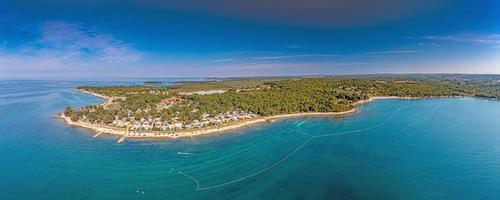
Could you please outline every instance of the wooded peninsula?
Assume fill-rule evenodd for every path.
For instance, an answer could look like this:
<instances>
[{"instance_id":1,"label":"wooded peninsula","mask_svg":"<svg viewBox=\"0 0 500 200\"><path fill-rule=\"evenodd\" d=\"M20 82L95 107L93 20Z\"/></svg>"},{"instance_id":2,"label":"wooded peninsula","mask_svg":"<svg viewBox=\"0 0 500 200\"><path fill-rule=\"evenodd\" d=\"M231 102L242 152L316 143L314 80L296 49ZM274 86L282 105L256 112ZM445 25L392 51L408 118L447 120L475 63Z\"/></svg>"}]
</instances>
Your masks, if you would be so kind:
<instances>
[{"instance_id":1,"label":"wooded peninsula","mask_svg":"<svg viewBox=\"0 0 500 200\"><path fill-rule=\"evenodd\" d=\"M268 120L276 116L284 115L334 113L346 113L354 110L357 103L366 101L373 97L427 98L442 97L476 97L500 100L500 75L367 75L365 76L326 76L304 77L236 78L184 83L161 87L153 87L145 85L129 86L80 86L76 90L105 98L106 102L100 105L92 105L81 108L76 108L67 107L61 115L69 124L81 126L103 132L131 137L179 137L189 135L182 132L194 134L209 133L213 128L225 130L224 126L240 126L243 122Z\"/></svg>"}]
</instances>

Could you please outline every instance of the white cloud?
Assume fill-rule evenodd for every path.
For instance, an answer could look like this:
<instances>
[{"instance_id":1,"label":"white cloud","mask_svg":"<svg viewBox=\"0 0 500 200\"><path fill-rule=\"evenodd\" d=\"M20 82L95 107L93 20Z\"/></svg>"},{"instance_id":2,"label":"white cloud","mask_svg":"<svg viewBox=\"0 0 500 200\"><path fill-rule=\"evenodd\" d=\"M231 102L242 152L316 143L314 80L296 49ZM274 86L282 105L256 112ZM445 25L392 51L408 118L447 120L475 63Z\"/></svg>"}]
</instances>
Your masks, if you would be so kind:
<instances>
[{"instance_id":1,"label":"white cloud","mask_svg":"<svg viewBox=\"0 0 500 200\"><path fill-rule=\"evenodd\" d=\"M229 62L234 61L234 59L228 58L226 59L219 59L211 60L211 62L218 63L225 62Z\"/></svg>"},{"instance_id":2,"label":"white cloud","mask_svg":"<svg viewBox=\"0 0 500 200\"><path fill-rule=\"evenodd\" d=\"M290 45L286 45L285 48L290 49L301 49L302 47L302 46L294 44Z\"/></svg>"},{"instance_id":3,"label":"white cloud","mask_svg":"<svg viewBox=\"0 0 500 200\"><path fill-rule=\"evenodd\" d=\"M490 34L468 33L461 33L459 34L448 35L442 36L426 36L422 38L424 39L438 41L460 42L465 43L470 43L474 44L487 45L495 47L500 47L500 34Z\"/></svg>"},{"instance_id":4,"label":"white cloud","mask_svg":"<svg viewBox=\"0 0 500 200\"><path fill-rule=\"evenodd\" d=\"M339 55L331 54L295 54L291 55L287 55L269 56L263 56L253 57L253 59L262 60L270 60L283 59L296 58L313 57L336 57Z\"/></svg>"},{"instance_id":5,"label":"white cloud","mask_svg":"<svg viewBox=\"0 0 500 200\"><path fill-rule=\"evenodd\" d=\"M430 42L421 42L417 44L418 46L425 47L439 47L440 45L436 43Z\"/></svg>"},{"instance_id":6,"label":"white cloud","mask_svg":"<svg viewBox=\"0 0 500 200\"><path fill-rule=\"evenodd\" d=\"M394 50L392 51L380 51L368 52L364 54L393 54L410 53L415 53L419 51L411 50Z\"/></svg>"},{"instance_id":7,"label":"white cloud","mask_svg":"<svg viewBox=\"0 0 500 200\"><path fill-rule=\"evenodd\" d=\"M24 70L28 72L39 70L52 70L76 68L78 66L102 66L123 63L131 63L141 60L142 54L131 45L115 38L112 35L96 31L85 27L81 24L68 23L60 21L50 21L42 24L38 30L39 36L34 40L12 48L0 48L0 69L3 71L14 71L18 72Z\"/></svg>"},{"instance_id":8,"label":"white cloud","mask_svg":"<svg viewBox=\"0 0 500 200\"><path fill-rule=\"evenodd\" d=\"M111 35L87 29L80 24L71 24L63 22L46 22L41 29L41 36L38 40L37 43L41 45L44 50L56 53L64 53L66 56L76 58L83 58L115 63L126 62L133 62L138 61L141 57L137 50L131 47L131 45L116 39Z\"/></svg>"}]
</instances>

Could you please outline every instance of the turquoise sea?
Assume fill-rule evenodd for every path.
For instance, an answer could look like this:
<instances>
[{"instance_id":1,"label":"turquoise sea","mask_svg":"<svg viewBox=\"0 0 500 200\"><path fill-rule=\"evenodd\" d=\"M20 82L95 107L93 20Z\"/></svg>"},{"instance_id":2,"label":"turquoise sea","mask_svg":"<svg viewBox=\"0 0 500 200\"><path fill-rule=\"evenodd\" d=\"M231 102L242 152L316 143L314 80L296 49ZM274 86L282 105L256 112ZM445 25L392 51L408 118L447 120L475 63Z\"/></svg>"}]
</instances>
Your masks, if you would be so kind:
<instances>
[{"instance_id":1,"label":"turquoise sea","mask_svg":"<svg viewBox=\"0 0 500 200\"><path fill-rule=\"evenodd\" d=\"M115 138L109 136L94 138L88 130L68 127L53 117L67 106L76 107L100 103L100 99L73 91L77 85L137 84L137 82L116 81L110 82L37 81L0 81L0 199L64 199L296 199L500 199L500 102L473 98L405 100L379 100L361 106L359 112L345 117L306 117L286 119L229 132L215 136L166 141L129 141L118 145Z\"/></svg>"}]
</instances>

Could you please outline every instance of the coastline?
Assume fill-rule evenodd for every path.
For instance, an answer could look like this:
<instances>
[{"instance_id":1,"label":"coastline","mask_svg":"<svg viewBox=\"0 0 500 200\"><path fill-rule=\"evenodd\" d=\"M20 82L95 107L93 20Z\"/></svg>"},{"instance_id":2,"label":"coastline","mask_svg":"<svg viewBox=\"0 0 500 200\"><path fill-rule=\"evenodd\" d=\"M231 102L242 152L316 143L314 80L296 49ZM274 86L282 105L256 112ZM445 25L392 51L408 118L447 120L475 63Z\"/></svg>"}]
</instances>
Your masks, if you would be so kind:
<instances>
[{"instance_id":1,"label":"coastline","mask_svg":"<svg viewBox=\"0 0 500 200\"><path fill-rule=\"evenodd\" d=\"M199 129L190 130L173 132L142 132L138 133L130 132L109 126L96 124L91 124L86 122L76 121L78 122L73 121L67 116L65 116L63 112L59 114L59 118L63 120L67 125L74 126L89 129L96 132L96 136L105 133L103 134L115 135L127 138L160 138L171 139L191 137L206 135L223 132L236 129L245 127L256 124L270 122L277 119L296 117L306 116L345 115L357 112L356 108L350 110L341 112L322 112L300 113L287 114L264 117L260 117L253 119L244 120L225 125L218 126Z\"/></svg>"},{"instance_id":2,"label":"coastline","mask_svg":"<svg viewBox=\"0 0 500 200\"><path fill-rule=\"evenodd\" d=\"M358 101L353 104L355 106L371 102L372 101L376 100L393 99L410 100L420 99L429 98L434 98L432 97L408 97L390 96L376 96L372 97L368 98L370 99L362 100ZM442 98L441 96L440 98Z\"/></svg>"},{"instance_id":3,"label":"coastline","mask_svg":"<svg viewBox=\"0 0 500 200\"><path fill-rule=\"evenodd\" d=\"M324 116L328 115L331 116L352 114L358 111L357 107L350 110L339 112L313 112L297 113L278 115L263 117L258 117L254 119L249 119L218 126L199 129L170 132L163 132L159 131L155 132L142 132L138 133L134 132L128 132L125 130L105 125L95 124L79 121L72 121L69 117L64 115L64 113L60 113L58 117L64 121L67 125L89 129L97 133L93 136L96 137L104 133L105 134L120 136L119 143L123 142L127 138L137 139L141 138L146 139L172 139L202 136L218 133L245 127L252 125L261 123L272 122L277 119L307 116ZM409 100L426 98L424 97L409 97L387 96L378 96L363 100L358 101L353 104L355 106L376 100L389 99L405 99ZM107 100L100 105L106 105L114 98L83 90L77 90L77 91L92 95Z\"/></svg>"},{"instance_id":4,"label":"coastline","mask_svg":"<svg viewBox=\"0 0 500 200\"><path fill-rule=\"evenodd\" d=\"M101 98L105 100L108 100L112 98L110 97L96 93L91 92L81 89L75 89L75 91L84 93L94 96Z\"/></svg>"}]
</instances>

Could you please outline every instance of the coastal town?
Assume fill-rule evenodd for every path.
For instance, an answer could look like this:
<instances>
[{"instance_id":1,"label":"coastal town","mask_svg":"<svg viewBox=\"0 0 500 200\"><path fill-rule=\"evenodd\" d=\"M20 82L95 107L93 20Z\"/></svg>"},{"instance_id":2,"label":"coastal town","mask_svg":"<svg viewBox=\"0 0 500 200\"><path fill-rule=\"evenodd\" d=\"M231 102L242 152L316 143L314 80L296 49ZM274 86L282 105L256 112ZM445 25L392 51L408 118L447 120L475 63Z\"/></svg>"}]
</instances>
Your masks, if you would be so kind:
<instances>
[{"instance_id":1,"label":"coastal town","mask_svg":"<svg viewBox=\"0 0 500 200\"><path fill-rule=\"evenodd\" d=\"M134 116L131 116L127 118L119 119L117 115L114 120L110 123L106 125L108 125L127 129L127 132L131 132L135 135L139 135L143 132L152 131L179 131L187 129L198 129L220 125L224 123L232 122L236 122L242 120L255 118L258 116L250 112L246 112L242 111L238 112L234 111L224 114L220 114L213 116L207 113L203 114L201 120L196 119L189 123L181 121L177 116L170 120L163 120L159 117L150 116L136 120ZM158 135L164 135L166 134L158 133Z\"/></svg>"},{"instance_id":2,"label":"coastal town","mask_svg":"<svg viewBox=\"0 0 500 200\"><path fill-rule=\"evenodd\" d=\"M192 130L203 130L202 133L207 131L202 129L218 127L260 117L260 116L249 111L233 110L223 113L211 114L207 112L202 113L197 119L189 120L184 120L178 111L173 114L169 117L157 115L137 116L133 113L147 113L152 110L148 108L138 109L135 111L127 110L127 116L114 115L113 120L105 123L96 124L97 120L91 119L87 116L95 112L98 107L109 110L115 109L119 107L117 102L126 100L128 98L121 96L108 96L94 92L81 89L76 90L107 100L99 106L91 106L74 110L69 107L60 116L70 124L99 130L97 136L104 133L121 135L125 137L169 137L174 138L189 135L193 135L198 132ZM161 99L155 106L155 110L167 110L174 107L185 106L189 104L186 100L176 96L172 96L167 92L148 91L147 95L166 95L171 97ZM204 95L221 94L225 92L224 90L210 90L206 91L185 92L180 94L184 96L188 95ZM127 95L145 94L147 92L126 92ZM74 114L79 112L88 113L83 114L76 119ZM190 110L192 114L198 110Z\"/></svg>"}]
</instances>

